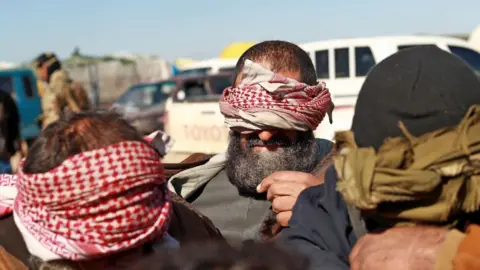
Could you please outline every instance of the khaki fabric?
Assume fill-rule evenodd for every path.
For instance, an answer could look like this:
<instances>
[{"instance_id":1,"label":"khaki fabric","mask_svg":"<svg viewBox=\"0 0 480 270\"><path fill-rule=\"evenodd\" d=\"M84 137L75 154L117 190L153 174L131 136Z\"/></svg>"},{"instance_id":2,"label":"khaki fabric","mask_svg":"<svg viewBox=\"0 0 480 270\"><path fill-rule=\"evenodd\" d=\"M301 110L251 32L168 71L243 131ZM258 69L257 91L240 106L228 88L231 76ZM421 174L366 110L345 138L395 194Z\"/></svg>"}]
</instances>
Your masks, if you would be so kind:
<instances>
[{"instance_id":1,"label":"khaki fabric","mask_svg":"<svg viewBox=\"0 0 480 270\"><path fill-rule=\"evenodd\" d=\"M41 80L37 80L37 87L38 93L40 97L41 98L42 98L45 92L45 83Z\"/></svg>"},{"instance_id":2,"label":"khaki fabric","mask_svg":"<svg viewBox=\"0 0 480 270\"><path fill-rule=\"evenodd\" d=\"M401 122L400 125L406 137L388 138L376 153L373 148L358 148L355 142L353 133L349 131L335 134L338 154L335 158L334 164L338 174L337 188L347 202L367 213L371 212L383 222L394 222L388 226L395 225L418 223L434 224L451 224L461 213L471 213L479 209L480 203L480 106L476 105L471 107L465 117L457 126L443 129L418 137L412 136Z\"/></svg>"},{"instance_id":3,"label":"khaki fabric","mask_svg":"<svg viewBox=\"0 0 480 270\"><path fill-rule=\"evenodd\" d=\"M81 84L78 83L71 80L68 75L64 70L57 70L52 74L49 85L45 84L40 88L41 90L42 104L43 114L41 118L43 122L43 129L51 123L59 119L61 114L65 112L67 109L76 113L83 111L91 110L91 103L87 93Z\"/></svg>"},{"instance_id":4,"label":"khaki fabric","mask_svg":"<svg viewBox=\"0 0 480 270\"><path fill-rule=\"evenodd\" d=\"M70 83L70 80L67 73L63 70L59 70L54 72L51 76L50 83L44 85L42 99L41 101L42 105L43 114L41 118L42 120L42 127L44 128L53 122L58 120L63 110L63 108L66 104L65 100L64 89L66 89Z\"/></svg>"}]
</instances>

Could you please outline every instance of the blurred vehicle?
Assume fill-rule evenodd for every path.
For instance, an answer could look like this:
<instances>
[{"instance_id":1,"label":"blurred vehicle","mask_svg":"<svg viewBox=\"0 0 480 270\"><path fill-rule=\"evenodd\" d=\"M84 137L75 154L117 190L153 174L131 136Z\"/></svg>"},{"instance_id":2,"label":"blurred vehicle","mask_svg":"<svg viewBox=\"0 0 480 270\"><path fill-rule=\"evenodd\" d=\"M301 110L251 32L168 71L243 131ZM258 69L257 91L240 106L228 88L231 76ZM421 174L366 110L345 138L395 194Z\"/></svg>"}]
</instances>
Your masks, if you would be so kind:
<instances>
[{"instance_id":1,"label":"blurred vehicle","mask_svg":"<svg viewBox=\"0 0 480 270\"><path fill-rule=\"evenodd\" d=\"M167 120L171 120L168 116L167 104L172 103L172 97L177 96L185 95L184 89L190 89L196 86L199 92L205 90L215 92L221 91L231 84L231 73L208 76L175 76L170 79L154 83L141 84L133 85L123 94L119 98L113 105L112 108L125 116L138 130L144 134L148 134L157 130L164 130ZM186 114L180 114L178 118L184 118ZM218 85L218 81L225 82ZM175 117L172 121L177 121Z\"/></svg>"},{"instance_id":2,"label":"blurred vehicle","mask_svg":"<svg viewBox=\"0 0 480 270\"><path fill-rule=\"evenodd\" d=\"M132 86L113 103L112 108L118 112L124 115L126 119L130 121L141 133L146 134L150 133L156 130L163 130L163 119L166 100L175 90L177 88L177 84L175 80L169 81L171 80L152 83L138 84Z\"/></svg>"},{"instance_id":3,"label":"blurred vehicle","mask_svg":"<svg viewBox=\"0 0 480 270\"><path fill-rule=\"evenodd\" d=\"M476 49L478 51L480 51L480 25L478 25L472 32L468 38L468 41L469 45Z\"/></svg>"},{"instance_id":4,"label":"blurred vehicle","mask_svg":"<svg viewBox=\"0 0 480 270\"><path fill-rule=\"evenodd\" d=\"M18 113L19 119L20 139L29 142L33 141L41 132L40 126L37 120L42 113L41 102L37 87L37 80L32 70L28 69L6 69L4 70L0 70L0 91L7 93L11 96L15 103L16 109Z\"/></svg>"},{"instance_id":5,"label":"blurred vehicle","mask_svg":"<svg viewBox=\"0 0 480 270\"><path fill-rule=\"evenodd\" d=\"M334 97L349 97L355 100L368 72L379 62L400 50L417 46L428 45L435 45L442 49L459 57L469 64L476 72L480 73L480 54L469 43L464 40L456 38L440 36L432 36L417 35L413 36L389 36L345 39L329 40L300 44L299 46L308 52L315 66L318 79L326 82L329 87L333 90Z\"/></svg>"},{"instance_id":6,"label":"blurred vehicle","mask_svg":"<svg viewBox=\"0 0 480 270\"><path fill-rule=\"evenodd\" d=\"M183 85L169 100L166 107L167 115L166 119L165 132L175 139L175 143L171 151L178 153L190 153L194 152L211 153L218 153L225 149L225 143L228 138L228 130L223 123L223 117L219 109L219 100L224 89L232 85L233 77L230 73L221 73L205 77L189 78L183 82Z\"/></svg>"},{"instance_id":7,"label":"blurred vehicle","mask_svg":"<svg viewBox=\"0 0 480 270\"><path fill-rule=\"evenodd\" d=\"M199 61L196 61L186 67L181 68L176 75L179 76L197 76L214 75L220 73L233 73L236 65L237 59L227 59L216 58L212 59Z\"/></svg>"},{"instance_id":8,"label":"blurred vehicle","mask_svg":"<svg viewBox=\"0 0 480 270\"><path fill-rule=\"evenodd\" d=\"M400 50L423 45L434 45L459 57L467 63L480 75L480 54L469 43L464 40L449 37L439 36L415 35L413 36L389 36L345 39L329 40L299 44L303 49L308 52L315 66L318 80L325 81L330 90L335 107L333 114L333 125L324 120L315 132L316 137L332 139L336 131L350 129L357 97L363 83L369 71L379 62Z\"/></svg>"}]
</instances>

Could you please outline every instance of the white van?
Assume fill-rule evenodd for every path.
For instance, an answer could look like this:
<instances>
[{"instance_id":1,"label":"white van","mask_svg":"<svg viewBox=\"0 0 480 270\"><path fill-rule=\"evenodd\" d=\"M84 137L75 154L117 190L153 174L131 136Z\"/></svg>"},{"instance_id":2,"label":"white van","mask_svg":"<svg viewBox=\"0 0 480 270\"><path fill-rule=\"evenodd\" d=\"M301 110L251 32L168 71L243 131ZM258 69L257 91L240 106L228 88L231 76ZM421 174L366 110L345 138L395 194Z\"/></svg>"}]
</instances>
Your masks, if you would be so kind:
<instances>
[{"instance_id":1,"label":"white van","mask_svg":"<svg viewBox=\"0 0 480 270\"><path fill-rule=\"evenodd\" d=\"M334 121L333 126L324 121L316 132L316 136L324 138L332 138L334 131L350 129L354 107L358 94L367 74L371 68L384 59L402 49L420 45L434 45L456 55L472 66L474 70L480 74L480 54L465 41L460 39L437 36L387 36L383 37L359 38L330 40L300 44L299 46L309 53L315 66L318 79L326 82L327 86L330 90L334 102L337 107L334 113Z\"/></svg>"},{"instance_id":2,"label":"white van","mask_svg":"<svg viewBox=\"0 0 480 270\"><path fill-rule=\"evenodd\" d=\"M405 36L401 37L380 37L332 40L303 44L299 45L309 53L315 65L318 79L326 82L336 106L333 115L333 124L331 125L326 118L315 131L315 136L319 138L333 139L334 133L337 131L350 129L354 112L354 108L359 91L369 70L379 62L401 49L419 45L433 44L462 58L480 73L480 54L472 49L465 41L453 38L428 36ZM218 99L210 99L201 101L197 98L193 99L184 99L174 98L167 108L168 112L171 135L177 142L171 151L186 152L197 152L218 153L226 150L228 135L228 131L224 124L224 119L219 109ZM185 89L188 93L191 89Z\"/></svg>"},{"instance_id":3,"label":"white van","mask_svg":"<svg viewBox=\"0 0 480 270\"><path fill-rule=\"evenodd\" d=\"M214 75L219 73L228 72L233 72L237 61L237 59L225 59L215 58L213 59L203 60L195 62L185 68L181 69L177 74L177 76L193 76Z\"/></svg>"},{"instance_id":4,"label":"white van","mask_svg":"<svg viewBox=\"0 0 480 270\"><path fill-rule=\"evenodd\" d=\"M375 64L402 49L420 45L435 45L458 56L471 65L475 71L480 72L480 54L465 41L460 39L446 37L432 36L393 36L389 37L379 37L347 39L331 40L301 44L300 46L309 53L315 66L318 79L326 82L336 98L351 98L355 99L366 76L369 71Z\"/></svg>"}]
</instances>

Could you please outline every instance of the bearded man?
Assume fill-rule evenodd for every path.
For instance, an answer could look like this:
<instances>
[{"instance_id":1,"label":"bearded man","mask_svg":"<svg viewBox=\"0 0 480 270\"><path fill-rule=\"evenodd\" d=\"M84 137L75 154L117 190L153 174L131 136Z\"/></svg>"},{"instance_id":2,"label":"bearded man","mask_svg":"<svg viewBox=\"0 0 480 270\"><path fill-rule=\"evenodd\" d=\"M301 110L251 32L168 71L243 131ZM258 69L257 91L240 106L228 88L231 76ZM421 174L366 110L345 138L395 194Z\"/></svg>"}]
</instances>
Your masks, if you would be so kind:
<instances>
[{"instance_id":1,"label":"bearded man","mask_svg":"<svg viewBox=\"0 0 480 270\"><path fill-rule=\"evenodd\" d=\"M283 41L265 41L252 47L241 56L236 66L234 85L224 91L220 104L221 111L225 118L225 122L231 129L227 153L214 156L205 164L181 172L171 177L169 183L170 189L183 197L197 209L212 220L214 224L227 239L268 239L277 234L283 226L287 226L297 197L305 188L323 183L321 176L326 158L332 149L332 142L325 140L315 139L313 132L327 114L333 109L329 92L323 83L317 83L314 66L308 54L295 44Z\"/></svg>"}]
</instances>

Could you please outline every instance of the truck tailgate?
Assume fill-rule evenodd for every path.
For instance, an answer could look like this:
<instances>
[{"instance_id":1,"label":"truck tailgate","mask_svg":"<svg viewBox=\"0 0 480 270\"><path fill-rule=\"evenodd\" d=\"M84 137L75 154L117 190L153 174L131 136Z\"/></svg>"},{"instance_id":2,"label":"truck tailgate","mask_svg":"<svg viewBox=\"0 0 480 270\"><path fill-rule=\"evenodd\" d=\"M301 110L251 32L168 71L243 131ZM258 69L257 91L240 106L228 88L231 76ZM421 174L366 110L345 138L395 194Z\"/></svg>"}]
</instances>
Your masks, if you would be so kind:
<instances>
[{"instance_id":1,"label":"truck tailgate","mask_svg":"<svg viewBox=\"0 0 480 270\"><path fill-rule=\"evenodd\" d=\"M167 125L167 132L176 140L171 152L189 152L187 153L200 152L210 154L225 152L228 144L228 129L224 124L224 119L220 111L218 101L213 102L176 102L172 103L168 110L169 119Z\"/></svg>"}]
</instances>

